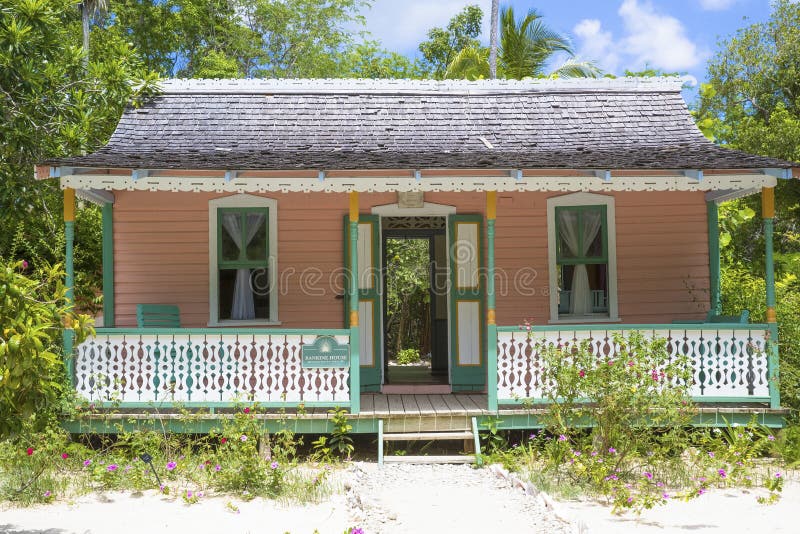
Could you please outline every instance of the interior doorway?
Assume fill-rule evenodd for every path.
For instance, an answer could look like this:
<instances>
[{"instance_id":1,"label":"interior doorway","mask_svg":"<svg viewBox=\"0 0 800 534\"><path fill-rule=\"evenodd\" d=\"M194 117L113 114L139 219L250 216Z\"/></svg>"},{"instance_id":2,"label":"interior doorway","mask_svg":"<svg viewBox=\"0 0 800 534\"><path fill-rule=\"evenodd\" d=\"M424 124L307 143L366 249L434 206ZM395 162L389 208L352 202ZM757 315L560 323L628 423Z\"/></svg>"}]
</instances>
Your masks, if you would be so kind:
<instances>
[{"instance_id":1,"label":"interior doorway","mask_svg":"<svg viewBox=\"0 0 800 534\"><path fill-rule=\"evenodd\" d=\"M449 383L448 358L447 264L446 217L381 217L383 273L383 345L384 383L392 385L445 385Z\"/></svg>"}]
</instances>

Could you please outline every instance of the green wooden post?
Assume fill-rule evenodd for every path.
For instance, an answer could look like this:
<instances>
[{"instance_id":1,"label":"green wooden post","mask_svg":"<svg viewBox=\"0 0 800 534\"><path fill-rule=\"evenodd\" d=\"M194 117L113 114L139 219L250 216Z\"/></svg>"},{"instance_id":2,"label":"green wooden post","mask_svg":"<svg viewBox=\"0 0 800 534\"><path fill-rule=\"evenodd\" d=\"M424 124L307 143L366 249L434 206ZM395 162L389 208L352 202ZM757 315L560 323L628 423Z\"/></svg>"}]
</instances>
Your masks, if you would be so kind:
<instances>
[{"instance_id":1,"label":"green wooden post","mask_svg":"<svg viewBox=\"0 0 800 534\"><path fill-rule=\"evenodd\" d=\"M74 302L74 243L75 229L74 225L75 193L74 189L68 188L64 190L64 204L63 208L65 227L65 275L66 297L68 313L72 314ZM74 333L72 329L64 325L63 336L63 347L66 371L70 382L74 384L74 368L73 351Z\"/></svg>"},{"instance_id":2,"label":"green wooden post","mask_svg":"<svg viewBox=\"0 0 800 534\"><path fill-rule=\"evenodd\" d=\"M103 280L103 327L112 327L115 325L114 265L113 242L113 203L104 203L102 210L102 258Z\"/></svg>"},{"instance_id":3,"label":"green wooden post","mask_svg":"<svg viewBox=\"0 0 800 534\"><path fill-rule=\"evenodd\" d=\"M775 408L780 408L778 329L776 311L776 300L775 287L773 238L774 224L774 188L765 186L762 190L762 215L764 228L765 248L765 275L766 297L766 320L769 326L770 337L768 360L769 387L770 397L770 407Z\"/></svg>"},{"instance_id":4,"label":"green wooden post","mask_svg":"<svg viewBox=\"0 0 800 534\"><path fill-rule=\"evenodd\" d=\"M710 309L712 313L717 315L721 314L721 292L720 253L718 205L715 201L707 201L707 208L708 236L709 260L710 294Z\"/></svg>"},{"instance_id":5,"label":"green wooden post","mask_svg":"<svg viewBox=\"0 0 800 534\"><path fill-rule=\"evenodd\" d=\"M349 296L350 312L350 335L351 357L350 380L351 414L357 414L360 410L360 338L358 313L359 307L358 262L358 192L350 192L350 222L349 226L350 248Z\"/></svg>"},{"instance_id":6,"label":"green wooden post","mask_svg":"<svg viewBox=\"0 0 800 534\"><path fill-rule=\"evenodd\" d=\"M486 194L487 208L487 282L486 286L487 310L487 409L491 412L498 411L497 372L497 335L495 289L495 233L496 211L496 192L490 191Z\"/></svg>"}]
</instances>

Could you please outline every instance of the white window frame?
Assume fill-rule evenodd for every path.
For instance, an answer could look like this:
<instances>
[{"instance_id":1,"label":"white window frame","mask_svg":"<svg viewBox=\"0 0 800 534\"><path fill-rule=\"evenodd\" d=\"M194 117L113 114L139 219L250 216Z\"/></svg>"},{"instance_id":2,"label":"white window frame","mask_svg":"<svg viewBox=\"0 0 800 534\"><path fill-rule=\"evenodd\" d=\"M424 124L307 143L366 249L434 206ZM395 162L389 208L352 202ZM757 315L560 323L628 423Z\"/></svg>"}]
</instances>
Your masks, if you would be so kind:
<instances>
[{"instance_id":1,"label":"white window frame","mask_svg":"<svg viewBox=\"0 0 800 534\"><path fill-rule=\"evenodd\" d=\"M581 192L548 198L547 204L548 261L549 283L550 317L549 323L553 324L566 323L586 323L619 322L617 284L616 230L615 225L615 200L613 196ZM558 295L557 242L555 212L557 207L580 206L589 206L592 205L602 205L606 207L608 267L608 315L571 317L567 316L559 317L558 306Z\"/></svg>"},{"instance_id":2,"label":"white window frame","mask_svg":"<svg viewBox=\"0 0 800 534\"><path fill-rule=\"evenodd\" d=\"M280 325L278 310L278 278L277 238L278 234L277 217L277 200L270 198L247 194L238 194L214 199L208 202L209 218L209 317L208 326L273 326ZM269 301L270 309L270 316L268 320L261 319L247 320L220 320L219 315L219 306L218 239L218 208L268 208L268 231L269 237L268 266L270 289Z\"/></svg>"}]
</instances>

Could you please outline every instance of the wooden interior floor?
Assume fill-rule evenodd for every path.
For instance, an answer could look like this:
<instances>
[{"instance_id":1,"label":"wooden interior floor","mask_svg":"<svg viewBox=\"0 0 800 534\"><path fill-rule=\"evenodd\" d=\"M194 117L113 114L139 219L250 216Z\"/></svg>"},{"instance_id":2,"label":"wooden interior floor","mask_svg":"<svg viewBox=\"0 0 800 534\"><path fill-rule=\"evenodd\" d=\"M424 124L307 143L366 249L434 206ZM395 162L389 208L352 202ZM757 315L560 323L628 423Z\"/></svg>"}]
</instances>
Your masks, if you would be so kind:
<instances>
[{"instance_id":1,"label":"wooden interior floor","mask_svg":"<svg viewBox=\"0 0 800 534\"><path fill-rule=\"evenodd\" d=\"M487 414L487 396L482 394L395 394L365 393L361 395L361 407L360 416L400 416L404 417L427 416L470 416Z\"/></svg>"},{"instance_id":2,"label":"wooden interior floor","mask_svg":"<svg viewBox=\"0 0 800 534\"><path fill-rule=\"evenodd\" d=\"M400 384L411 384L415 385L424 384L447 384L448 378L446 373L434 375L431 371L430 367L416 366L395 366L389 365L387 376L387 384L397 385Z\"/></svg>"}]
</instances>

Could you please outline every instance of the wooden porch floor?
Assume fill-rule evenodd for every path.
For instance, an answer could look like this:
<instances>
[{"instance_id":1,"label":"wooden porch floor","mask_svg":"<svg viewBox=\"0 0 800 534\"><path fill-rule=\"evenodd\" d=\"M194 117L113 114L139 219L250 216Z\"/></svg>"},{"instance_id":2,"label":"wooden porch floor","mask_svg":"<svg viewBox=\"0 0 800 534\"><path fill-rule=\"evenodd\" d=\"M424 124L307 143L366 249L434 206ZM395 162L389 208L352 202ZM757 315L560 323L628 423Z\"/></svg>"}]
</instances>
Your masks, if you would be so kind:
<instances>
[{"instance_id":1,"label":"wooden porch floor","mask_svg":"<svg viewBox=\"0 0 800 534\"><path fill-rule=\"evenodd\" d=\"M487 409L487 396L483 394L392 394L366 393L361 395L361 409L360 414L369 417L408 417L431 416L470 416L485 415L489 413Z\"/></svg>"}]
</instances>

